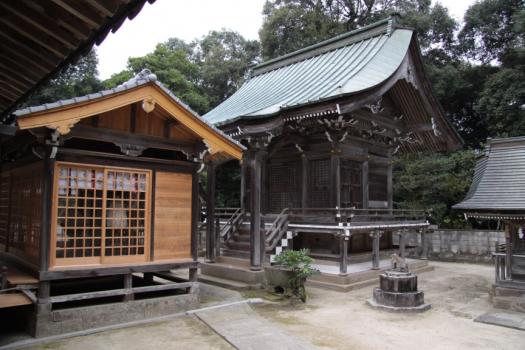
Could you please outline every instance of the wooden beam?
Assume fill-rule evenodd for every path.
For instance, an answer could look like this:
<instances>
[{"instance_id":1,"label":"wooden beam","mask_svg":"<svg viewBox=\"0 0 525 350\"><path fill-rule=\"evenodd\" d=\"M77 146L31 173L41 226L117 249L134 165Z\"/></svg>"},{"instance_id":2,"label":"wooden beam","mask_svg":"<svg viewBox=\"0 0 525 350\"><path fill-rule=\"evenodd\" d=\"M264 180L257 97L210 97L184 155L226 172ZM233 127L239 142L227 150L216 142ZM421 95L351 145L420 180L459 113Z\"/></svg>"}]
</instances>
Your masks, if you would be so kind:
<instances>
[{"instance_id":1,"label":"wooden beam","mask_svg":"<svg viewBox=\"0 0 525 350\"><path fill-rule=\"evenodd\" d=\"M23 53L22 50L18 50L8 43L4 42L0 42L0 52L2 52L7 56L13 59L15 59L19 62L43 73L46 73L53 69L54 67L44 62L39 60L33 56L29 56Z\"/></svg>"},{"instance_id":2,"label":"wooden beam","mask_svg":"<svg viewBox=\"0 0 525 350\"><path fill-rule=\"evenodd\" d=\"M22 23L18 21L14 21L6 18L0 17L0 22L13 29L23 36L30 40L34 43L46 49L57 57L63 58L67 55L69 51L67 47L66 47L55 39L51 39L40 32L40 31L32 29Z\"/></svg>"},{"instance_id":3,"label":"wooden beam","mask_svg":"<svg viewBox=\"0 0 525 350\"><path fill-rule=\"evenodd\" d=\"M107 17L111 17L114 14L118 7L114 2L110 1L103 1L101 2L97 0L85 0L89 5L93 7L98 11L102 13Z\"/></svg>"},{"instance_id":4,"label":"wooden beam","mask_svg":"<svg viewBox=\"0 0 525 350\"><path fill-rule=\"evenodd\" d=\"M69 3L63 0L50 0L54 3L72 15L76 17L87 24L92 28L97 28L101 19L96 13L85 5L80 2Z\"/></svg>"},{"instance_id":5,"label":"wooden beam","mask_svg":"<svg viewBox=\"0 0 525 350\"><path fill-rule=\"evenodd\" d=\"M24 53L28 57L30 57L34 60L38 60L47 64L54 68L59 62L57 59L52 53L47 50L36 45L30 40L22 36L15 32L13 32L8 28L3 28L0 32L0 36L4 38L4 40L8 41L9 45Z\"/></svg>"},{"instance_id":6,"label":"wooden beam","mask_svg":"<svg viewBox=\"0 0 525 350\"><path fill-rule=\"evenodd\" d=\"M364 209L368 209L369 201L369 164L368 160L362 163L362 174L361 178L362 188L362 208Z\"/></svg>"},{"instance_id":7,"label":"wooden beam","mask_svg":"<svg viewBox=\"0 0 525 350\"><path fill-rule=\"evenodd\" d=\"M194 145L186 143L180 143L163 138L152 136L131 134L127 132L118 131L109 129L99 128L94 128L86 125L78 124L67 135L63 136L64 141L71 138L77 138L108 142L116 144L131 144L150 148L154 148L185 152L191 154L195 154L196 150Z\"/></svg>"},{"instance_id":8,"label":"wooden beam","mask_svg":"<svg viewBox=\"0 0 525 350\"><path fill-rule=\"evenodd\" d=\"M38 30L43 32L60 42L70 49L76 49L77 40L68 32L59 27L55 22L51 21L43 15L27 6L24 6L22 2L16 1L14 2L0 2L0 6L11 13L16 15L18 21L22 20L29 24Z\"/></svg>"},{"instance_id":9,"label":"wooden beam","mask_svg":"<svg viewBox=\"0 0 525 350\"><path fill-rule=\"evenodd\" d=\"M44 15L48 17L59 25L70 31L74 35L81 40L87 39L91 33L91 27L83 22L78 20L75 16L71 16L71 14L63 9L63 8L53 3L48 1L41 9L43 11Z\"/></svg>"}]
</instances>

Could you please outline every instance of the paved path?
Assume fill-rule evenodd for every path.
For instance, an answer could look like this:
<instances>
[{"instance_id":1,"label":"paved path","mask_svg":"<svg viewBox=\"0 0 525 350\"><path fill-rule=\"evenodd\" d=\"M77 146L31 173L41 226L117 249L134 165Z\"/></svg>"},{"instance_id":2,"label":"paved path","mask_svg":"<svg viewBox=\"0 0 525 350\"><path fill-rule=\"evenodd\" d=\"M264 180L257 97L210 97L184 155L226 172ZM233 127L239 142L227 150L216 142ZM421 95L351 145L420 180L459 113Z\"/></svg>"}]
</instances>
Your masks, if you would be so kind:
<instances>
[{"instance_id":1,"label":"paved path","mask_svg":"<svg viewBox=\"0 0 525 350\"><path fill-rule=\"evenodd\" d=\"M200 311L195 313L197 317L232 345L238 349L243 350L266 350L270 349L289 350L310 350L319 349L302 340L287 334L275 324L258 315L248 304L243 303L230 306Z\"/></svg>"}]
</instances>

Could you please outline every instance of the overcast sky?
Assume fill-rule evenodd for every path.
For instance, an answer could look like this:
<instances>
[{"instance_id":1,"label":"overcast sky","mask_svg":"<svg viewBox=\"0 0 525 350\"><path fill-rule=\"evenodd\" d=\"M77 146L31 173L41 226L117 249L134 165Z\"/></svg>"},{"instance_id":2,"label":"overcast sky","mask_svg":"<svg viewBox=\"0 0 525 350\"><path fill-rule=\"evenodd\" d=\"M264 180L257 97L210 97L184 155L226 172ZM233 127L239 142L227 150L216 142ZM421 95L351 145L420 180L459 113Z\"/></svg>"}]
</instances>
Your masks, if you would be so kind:
<instances>
[{"instance_id":1,"label":"overcast sky","mask_svg":"<svg viewBox=\"0 0 525 350\"><path fill-rule=\"evenodd\" d=\"M212 30L231 29L238 32L248 39L258 39L258 31L262 23L262 8L265 0L158 0L150 6L147 2L141 12L131 21L127 20L116 33L108 35L105 41L98 47L99 65L99 74L101 79L109 78L113 74L125 69L128 57L142 56L154 50L157 43L165 41L171 37L177 37L189 42L196 38L200 38ZM451 15L458 20L462 20L465 10L476 0L437 0L448 8Z\"/></svg>"}]
</instances>

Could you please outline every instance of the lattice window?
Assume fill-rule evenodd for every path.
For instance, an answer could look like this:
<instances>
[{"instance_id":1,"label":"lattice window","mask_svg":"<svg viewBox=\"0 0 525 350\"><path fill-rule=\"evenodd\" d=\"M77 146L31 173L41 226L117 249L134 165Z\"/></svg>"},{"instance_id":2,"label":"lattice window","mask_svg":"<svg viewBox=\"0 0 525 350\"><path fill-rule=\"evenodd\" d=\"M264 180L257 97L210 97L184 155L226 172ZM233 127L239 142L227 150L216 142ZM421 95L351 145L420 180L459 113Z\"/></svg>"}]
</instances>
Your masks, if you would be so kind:
<instances>
[{"instance_id":1,"label":"lattice window","mask_svg":"<svg viewBox=\"0 0 525 350\"><path fill-rule=\"evenodd\" d=\"M0 191L1 203L3 209L1 217L3 237L5 237L8 229L9 235L9 251L24 257L34 264L38 264L40 234L41 230L42 186L42 168L40 163L12 170L2 175L2 183Z\"/></svg>"},{"instance_id":2,"label":"lattice window","mask_svg":"<svg viewBox=\"0 0 525 350\"><path fill-rule=\"evenodd\" d=\"M9 173L2 173L0 176L0 246L3 250L7 241L8 227L9 201L11 182L11 178Z\"/></svg>"},{"instance_id":3,"label":"lattice window","mask_svg":"<svg viewBox=\"0 0 525 350\"><path fill-rule=\"evenodd\" d=\"M287 207L301 207L301 182L302 184L300 162L291 162L287 164L269 164L268 167L269 195L269 210L272 212L278 212Z\"/></svg>"},{"instance_id":4,"label":"lattice window","mask_svg":"<svg viewBox=\"0 0 525 350\"><path fill-rule=\"evenodd\" d=\"M354 206L360 208L362 207L362 167L360 163L354 161L348 160L341 160L341 205L343 208L352 207Z\"/></svg>"},{"instance_id":5,"label":"lattice window","mask_svg":"<svg viewBox=\"0 0 525 350\"><path fill-rule=\"evenodd\" d=\"M330 180L329 176L330 168L330 159L322 159L320 160L312 160L310 163L310 171L309 184L310 188L309 195L309 206L312 207L322 208L330 206L329 199L329 192Z\"/></svg>"},{"instance_id":6,"label":"lattice window","mask_svg":"<svg viewBox=\"0 0 525 350\"><path fill-rule=\"evenodd\" d=\"M55 233L55 257L65 263L73 262L97 263L104 262L104 258L113 257L133 257L144 258L146 254L146 239L149 229L147 219L149 183L149 172L145 171L117 169L65 164L58 165L56 218ZM67 259L76 259L71 262Z\"/></svg>"}]
</instances>

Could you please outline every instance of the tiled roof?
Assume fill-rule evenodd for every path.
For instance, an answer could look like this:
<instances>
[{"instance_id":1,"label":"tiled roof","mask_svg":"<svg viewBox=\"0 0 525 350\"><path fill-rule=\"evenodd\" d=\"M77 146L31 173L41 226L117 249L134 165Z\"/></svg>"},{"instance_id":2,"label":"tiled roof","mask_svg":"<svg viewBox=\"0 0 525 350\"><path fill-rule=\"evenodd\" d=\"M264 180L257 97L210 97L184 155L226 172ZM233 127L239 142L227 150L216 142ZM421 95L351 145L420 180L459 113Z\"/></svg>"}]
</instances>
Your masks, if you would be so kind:
<instances>
[{"instance_id":1,"label":"tiled roof","mask_svg":"<svg viewBox=\"0 0 525 350\"><path fill-rule=\"evenodd\" d=\"M148 69L144 69L128 81L114 88L90 94L84 96L61 100L51 103L28 107L18 110L12 113L18 118L23 118L27 115L53 109L97 99L126 91L144 85L151 83L157 86L173 99L176 103L180 105L196 117L202 120L218 133L232 142L238 145L243 149L246 149L241 144L204 119L188 105L181 100L159 81L157 79L156 75L152 73Z\"/></svg>"},{"instance_id":2,"label":"tiled roof","mask_svg":"<svg viewBox=\"0 0 525 350\"><path fill-rule=\"evenodd\" d=\"M390 77L399 67L407 53L413 34L412 30L396 28L393 24L394 19L390 18L358 30L350 32L298 51L260 64L253 69L251 76L237 92L203 117L214 124L223 124L242 117L249 118L269 116L276 114L283 109L364 91L380 84Z\"/></svg>"},{"instance_id":3,"label":"tiled roof","mask_svg":"<svg viewBox=\"0 0 525 350\"><path fill-rule=\"evenodd\" d=\"M518 210L525 211L525 137L514 137L516 138L494 139L489 139L487 147L486 155L479 160L477 165L471 187L465 199L460 203L453 206L454 209L469 210L510 210L514 211Z\"/></svg>"}]
</instances>

